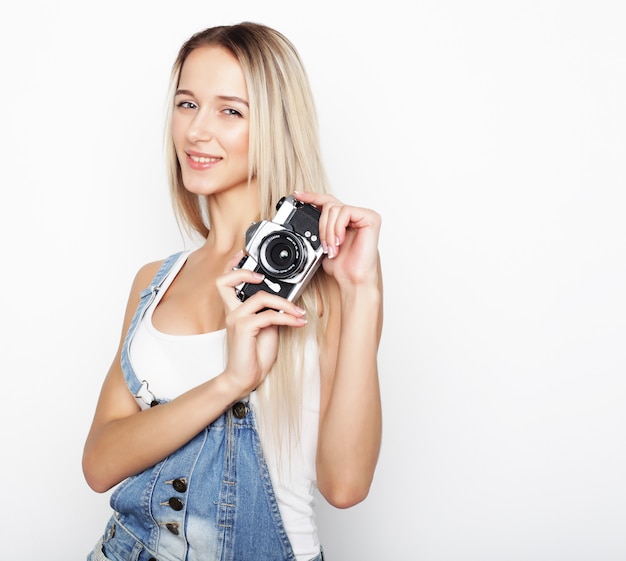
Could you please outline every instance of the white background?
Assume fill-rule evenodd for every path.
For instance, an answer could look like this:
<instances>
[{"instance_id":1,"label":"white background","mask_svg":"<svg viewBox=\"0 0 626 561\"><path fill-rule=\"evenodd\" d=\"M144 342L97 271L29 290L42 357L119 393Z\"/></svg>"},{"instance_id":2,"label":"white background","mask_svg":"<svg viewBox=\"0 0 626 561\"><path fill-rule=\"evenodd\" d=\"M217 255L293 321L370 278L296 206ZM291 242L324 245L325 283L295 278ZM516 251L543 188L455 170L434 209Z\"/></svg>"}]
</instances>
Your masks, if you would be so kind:
<instances>
[{"instance_id":1,"label":"white background","mask_svg":"<svg viewBox=\"0 0 626 561\"><path fill-rule=\"evenodd\" d=\"M626 8L618 1L385 1L381 3L264 1L39 1L5 4L0 13L0 155L3 186L0 198L2 404L0 408L2 505L0 531L3 560L82 560L98 538L109 515L108 497L89 490L80 471L81 452L101 383L117 346L128 289L138 266L182 248L168 199L161 148L165 96L170 66L181 43L191 33L211 25L251 19L277 27L295 42L306 64L317 99L325 158L336 193L345 201L378 209L384 220L381 245L386 284L386 323L379 357L384 410L384 441L376 477L368 500L344 512L319 504L320 530L329 561L609 561L626 559L626 224L626 105Z\"/></svg>"}]
</instances>

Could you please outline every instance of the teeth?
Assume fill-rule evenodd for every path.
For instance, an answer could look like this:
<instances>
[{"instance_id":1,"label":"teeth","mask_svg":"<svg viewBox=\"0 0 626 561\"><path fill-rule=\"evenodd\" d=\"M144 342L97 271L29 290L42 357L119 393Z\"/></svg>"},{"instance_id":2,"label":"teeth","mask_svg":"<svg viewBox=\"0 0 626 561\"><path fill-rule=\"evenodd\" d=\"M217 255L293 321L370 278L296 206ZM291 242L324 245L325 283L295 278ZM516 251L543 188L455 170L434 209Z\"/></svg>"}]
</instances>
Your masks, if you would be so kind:
<instances>
[{"instance_id":1,"label":"teeth","mask_svg":"<svg viewBox=\"0 0 626 561\"><path fill-rule=\"evenodd\" d=\"M190 157L194 162L201 163L212 163L218 161L219 158L200 157L196 156L190 155Z\"/></svg>"}]
</instances>

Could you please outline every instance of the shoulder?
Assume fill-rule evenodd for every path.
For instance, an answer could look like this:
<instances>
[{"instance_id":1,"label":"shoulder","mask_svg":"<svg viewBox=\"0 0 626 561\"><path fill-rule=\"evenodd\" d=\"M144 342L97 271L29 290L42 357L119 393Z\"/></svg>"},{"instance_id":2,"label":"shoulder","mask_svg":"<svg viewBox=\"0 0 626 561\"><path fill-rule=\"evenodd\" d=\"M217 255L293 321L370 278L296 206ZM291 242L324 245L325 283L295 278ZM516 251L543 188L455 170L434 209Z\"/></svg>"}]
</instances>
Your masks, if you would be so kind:
<instances>
[{"instance_id":1,"label":"shoulder","mask_svg":"<svg viewBox=\"0 0 626 561\"><path fill-rule=\"evenodd\" d=\"M185 251L182 251L169 255L167 258L147 263L140 267L135 276L133 284L133 289L140 291L148 287L151 283L156 282L166 276L166 275L176 264L184 255L190 252Z\"/></svg>"},{"instance_id":2,"label":"shoulder","mask_svg":"<svg viewBox=\"0 0 626 561\"><path fill-rule=\"evenodd\" d=\"M165 262L167 260L163 259L162 260L154 261L147 263L141 266L136 273L133 283L133 291L140 291L149 286L150 283Z\"/></svg>"},{"instance_id":3,"label":"shoulder","mask_svg":"<svg viewBox=\"0 0 626 561\"><path fill-rule=\"evenodd\" d=\"M149 262L141 266L136 273L132 284L129 305L136 302L140 299L141 293L152 284L157 282L164 277L167 273L175 264L184 252L178 252L163 259Z\"/></svg>"},{"instance_id":4,"label":"shoulder","mask_svg":"<svg viewBox=\"0 0 626 561\"><path fill-rule=\"evenodd\" d=\"M162 260L154 261L142 265L137 271L135 275L128 295L124 323L124 331L129 327L132 316L141 298L142 292L149 287L152 281L167 259Z\"/></svg>"}]
</instances>

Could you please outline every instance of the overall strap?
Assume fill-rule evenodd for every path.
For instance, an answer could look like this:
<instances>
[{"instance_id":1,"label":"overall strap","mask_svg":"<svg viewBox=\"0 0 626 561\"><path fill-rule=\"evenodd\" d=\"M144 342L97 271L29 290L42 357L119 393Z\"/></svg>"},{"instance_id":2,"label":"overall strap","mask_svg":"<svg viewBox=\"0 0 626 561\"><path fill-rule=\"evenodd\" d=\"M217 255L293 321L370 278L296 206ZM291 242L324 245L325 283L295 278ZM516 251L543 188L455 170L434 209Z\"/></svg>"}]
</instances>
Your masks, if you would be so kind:
<instances>
[{"instance_id":1,"label":"overall strap","mask_svg":"<svg viewBox=\"0 0 626 561\"><path fill-rule=\"evenodd\" d=\"M173 254L166 258L151 281L148 290L158 290L167 276L171 269L177 261L180 256L185 252L180 251Z\"/></svg>"},{"instance_id":2,"label":"overall strap","mask_svg":"<svg viewBox=\"0 0 626 561\"><path fill-rule=\"evenodd\" d=\"M122 368L125 380L132 394L138 401L142 405L150 406L155 404L154 396L149 392L146 381L139 380L133 368L130 358L130 354L129 350L132 339L142 319L145 312L156 296L161 286L174 265L185 251L179 251L166 258L154 276L148 287L141 292L140 296L140 300L125 338L122 350L121 359Z\"/></svg>"}]
</instances>

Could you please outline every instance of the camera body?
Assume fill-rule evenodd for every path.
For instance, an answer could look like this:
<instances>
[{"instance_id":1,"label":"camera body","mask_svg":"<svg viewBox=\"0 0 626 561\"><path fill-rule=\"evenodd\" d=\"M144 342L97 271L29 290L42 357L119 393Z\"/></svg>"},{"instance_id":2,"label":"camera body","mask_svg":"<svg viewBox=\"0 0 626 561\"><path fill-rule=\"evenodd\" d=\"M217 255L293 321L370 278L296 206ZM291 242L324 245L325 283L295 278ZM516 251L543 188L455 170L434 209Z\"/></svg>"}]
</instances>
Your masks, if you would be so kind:
<instances>
[{"instance_id":1,"label":"camera body","mask_svg":"<svg viewBox=\"0 0 626 561\"><path fill-rule=\"evenodd\" d=\"M235 287L237 297L242 301L261 290L281 296L290 301L295 301L300 295L321 264L324 254L319 237L319 225L320 211L313 205L298 201L291 195L281 198L276 206L277 212L272 221L265 220L253 223L245 233L245 255L236 267L262 273L265 277L260 284L242 283Z\"/></svg>"}]
</instances>

